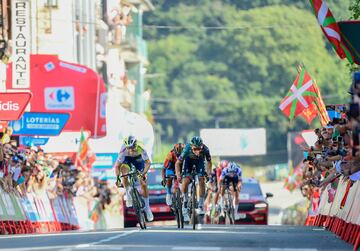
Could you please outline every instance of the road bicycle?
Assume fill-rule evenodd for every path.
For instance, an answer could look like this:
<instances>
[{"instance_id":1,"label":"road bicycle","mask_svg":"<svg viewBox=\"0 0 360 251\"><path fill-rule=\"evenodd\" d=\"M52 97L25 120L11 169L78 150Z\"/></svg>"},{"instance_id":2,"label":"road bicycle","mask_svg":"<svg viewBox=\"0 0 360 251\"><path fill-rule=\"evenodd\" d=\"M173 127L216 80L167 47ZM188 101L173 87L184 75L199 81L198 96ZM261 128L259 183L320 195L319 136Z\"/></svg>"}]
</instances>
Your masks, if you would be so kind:
<instances>
[{"instance_id":1,"label":"road bicycle","mask_svg":"<svg viewBox=\"0 0 360 251\"><path fill-rule=\"evenodd\" d=\"M176 179L174 179L174 191L172 199L172 203L171 207L176 216L178 229L179 228L184 228L184 220L182 210L182 197L179 185L179 181Z\"/></svg>"},{"instance_id":2,"label":"road bicycle","mask_svg":"<svg viewBox=\"0 0 360 251\"><path fill-rule=\"evenodd\" d=\"M194 165L192 169L191 176L190 174L191 179L190 190L190 195L191 195L188 202L188 209L191 225L192 223L193 229L194 231L195 229L197 218L196 209L198 208L197 193L196 185L197 181L197 175L196 166Z\"/></svg>"},{"instance_id":3,"label":"road bicycle","mask_svg":"<svg viewBox=\"0 0 360 251\"><path fill-rule=\"evenodd\" d=\"M130 193L132 200L132 206L136 214L137 219L140 227L142 229L146 229L145 216L145 211L144 213L145 207L145 202L141 195L140 194L137 188L137 184L139 183L139 179L142 178L142 174L131 164L130 166L131 170L128 174L122 175L119 177L128 177L129 183L131 187L131 191Z\"/></svg>"},{"instance_id":4,"label":"road bicycle","mask_svg":"<svg viewBox=\"0 0 360 251\"><path fill-rule=\"evenodd\" d=\"M225 189L224 200L224 205L225 221L225 223L227 218L230 224L234 224L235 222L235 212L233 202L233 197L229 187L228 185Z\"/></svg>"}]
</instances>

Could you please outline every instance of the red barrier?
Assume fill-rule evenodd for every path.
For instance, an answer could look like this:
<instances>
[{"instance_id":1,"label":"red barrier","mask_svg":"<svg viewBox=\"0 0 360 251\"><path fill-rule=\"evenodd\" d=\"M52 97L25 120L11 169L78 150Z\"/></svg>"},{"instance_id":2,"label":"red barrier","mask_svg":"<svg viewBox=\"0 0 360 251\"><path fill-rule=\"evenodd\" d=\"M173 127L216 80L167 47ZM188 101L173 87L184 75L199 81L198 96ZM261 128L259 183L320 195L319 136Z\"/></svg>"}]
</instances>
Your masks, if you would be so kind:
<instances>
[{"instance_id":1,"label":"red barrier","mask_svg":"<svg viewBox=\"0 0 360 251\"><path fill-rule=\"evenodd\" d=\"M354 250L358 250L360 243L360 227L359 222L360 206L360 181L352 182L345 178L341 178L333 201L328 201L328 196L327 189L324 189L321 196L319 213L314 218L313 214L314 210L309 209L309 215L306 220L305 225L308 226L316 226L323 227L337 235L343 240L354 245Z\"/></svg>"},{"instance_id":2,"label":"red barrier","mask_svg":"<svg viewBox=\"0 0 360 251\"><path fill-rule=\"evenodd\" d=\"M26 202L29 204L23 203L20 198L18 202L24 216L25 220L0 220L0 234L19 234L42 233L60 232L61 231L78 230L79 226L77 223L77 217L75 212L73 206L72 200L63 198L64 203L58 204L61 206L58 209L66 214L66 222L59 222L56 217L55 211L52 204L48 200L47 195L46 198L37 197L33 195L29 195L30 201L28 198ZM52 220L46 221L47 217Z\"/></svg>"}]
</instances>

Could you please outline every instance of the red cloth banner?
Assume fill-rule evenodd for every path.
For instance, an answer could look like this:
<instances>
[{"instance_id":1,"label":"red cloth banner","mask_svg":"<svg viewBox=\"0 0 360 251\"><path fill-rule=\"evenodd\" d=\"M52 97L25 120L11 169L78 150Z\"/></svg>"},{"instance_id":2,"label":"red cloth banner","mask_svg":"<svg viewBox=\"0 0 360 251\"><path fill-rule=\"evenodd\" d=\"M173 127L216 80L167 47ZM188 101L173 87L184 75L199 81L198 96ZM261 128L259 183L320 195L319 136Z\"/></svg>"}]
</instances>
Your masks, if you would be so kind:
<instances>
[{"instance_id":1,"label":"red cloth banner","mask_svg":"<svg viewBox=\"0 0 360 251\"><path fill-rule=\"evenodd\" d=\"M50 55L31 55L30 60L30 87L33 97L30 103L32 112L63 112L70 113L71 117L63 130L79 131L82 128L91 131L92 137L106 136L106 122L105 115L106 93L104 82L98 74L88 67L59 60L58 56ZM7 68L7 81L6 86L8 90L11 89L12 77L12 68L10 63Z\"/></svg>"}]
</instances>

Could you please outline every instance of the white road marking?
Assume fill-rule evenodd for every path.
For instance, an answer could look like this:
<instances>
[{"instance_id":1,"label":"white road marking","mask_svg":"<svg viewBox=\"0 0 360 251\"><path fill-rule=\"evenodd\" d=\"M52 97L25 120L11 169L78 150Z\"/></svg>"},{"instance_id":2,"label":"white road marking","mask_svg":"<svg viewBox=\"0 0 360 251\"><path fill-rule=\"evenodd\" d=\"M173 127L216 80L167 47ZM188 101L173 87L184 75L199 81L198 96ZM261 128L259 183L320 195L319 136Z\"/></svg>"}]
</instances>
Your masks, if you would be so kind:
<instances>
[{"instance_id":1,"label":"white road marking","mask_svg":"<svg viewBox=\"0 0 360 251\"><path fill-rule=\"evenodd\" d=\"M222 249L219 247L187 247L183 246L185 247L173 247L172 250L193 250L197 251L198 250L213 251L219 251Z\"/></svg>"},{"instance_id":2,"label":"white road marking","mask_svg":"<svg viewBox=\"0 0 360 251\"><path fill-rule=\"evenodd\" d=\"M132 234L136 232L138 232L141 230L133 230L131 231L127 231L120 234L103 239L100 240L95 242L79 244L74 247L71 248L75 248L78 249L85 248L92 248L97 246L95 245L103 244L103 243L111 241L128 235ZM70 251L73 249L66 248L64 249L59 250L61 251Z\"/></svg>"},{"instance_id":3,"label":"white road marking","mask_svg":"<svg viewBox=\"0 0 360 251\"><path fill-rule=\"evenodd\" d=\"M91 246L90 244L80 244L76 246L74 247L76 248L87 248Z\"/></svg>"},{"instance_id":4,"label":"white road marking","mask_svg":"<svg viewBox=\"0 0 360 251\"><path fill-rule=\"evenodd\" d=\"M325 229L323 228L319 228L315 229L311 229L314 231L325 231Z\"/></svg>"},{"instance_id":5,"label":"white road marking","mask_svg":"<svg viewBox=\"0 0 360 251\"><path fill-rule=\"evenodd\" d=\"M111 241L122 237L127 236L134 233L141 231L139 230L134 230L126 232L125 232L121 234L109 237L96 242L88 243L91 245L96 245Z\"/></svg>"},{"instance_id":6,"label":"white road marking","mask_svg":"<svg viewBox=\"0 0 360 251\"><path fill-rule=\"evenodd\" d=\"M309 248L311 249L301 248L270 248L269 251L318 251L318 249L313 249Z\"/></svg>"},{"instance_id":7,"label":"white road marking","mask_svg":"<svg viewBox=\"0 0 360 251\"><path fill-rule=\"evenodd\" d=\"M94 231L74 232L65 232L61 233L41 234L37 234L17 235L12 235L0 236L0 240L2 239L6 239L25 238L38 238L47 237L66 236L86 235L88 235L95 234L93 235L102 234L109 234L124 233L129 231L120 230L118 231Z\"/></svg>"},{"instance_id":8,"label":"white road marking","mask_svg":"<svg viewBox=\"0 0 360 251\"><path fill-rule=\"evenodd\" d=\"M195 230L174 230L166 230L154 229L150 229L142 232L143 233L173 233L180 234L184 233L199 234L238 234L249 234L249 235L253 234L257 235L262 234L268 234L265 232L245 232L241 231L237 232L231 231L222 231L220 230L216 231L216 230L211 231L201 230L202 231Z\"/></svg>"}]
</instances>

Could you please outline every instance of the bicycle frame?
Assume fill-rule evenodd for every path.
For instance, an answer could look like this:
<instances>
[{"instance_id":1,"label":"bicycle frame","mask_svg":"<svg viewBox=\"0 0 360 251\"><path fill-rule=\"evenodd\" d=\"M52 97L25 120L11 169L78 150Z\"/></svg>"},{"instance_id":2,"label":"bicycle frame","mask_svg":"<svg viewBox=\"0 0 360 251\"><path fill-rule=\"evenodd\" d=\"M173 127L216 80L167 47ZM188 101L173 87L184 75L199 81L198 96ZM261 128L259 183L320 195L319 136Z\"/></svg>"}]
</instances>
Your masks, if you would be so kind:
<instances>
[{"instance_id":1,"label":"bicycle frame","mask_svg":"<svg viewBox=\"0 0 360 251\"><path fill-rule=\"evenodd\" d=\"M141 229L146 229L146 226L144 212L145 203L137 189L136 184L139 180L138 177L139 173L132 164L131 166L131 170L132 171L127 174L119 176L122 177L128 177L131 188L132 187L131 191L131 195L133 204L133 208L135 212Z\"/></svg>"},{"instance_id":2,"label":"bicycle frame","mask_svg":"<svg viewBox=\"0 0 360 251\"><path fill-rule=\"evenodd\" d=\"M191 174L191 188L190 193L191 195L188 206L189 214L193 226L193 230L195 230L196 220L196 213L195 209L199 208L198 207L197 196L196 184L197 180L197 175L196 166L193 166L193 168Z\"/></svg>"},{"instance_id":3,"label":"bicycle frame","mask_svg":"<svg viewBox=\"0 0 360 251\"><path fill-rule=\"evenodd\" d=\"M226 222L226 217L228 217L231 225L235 223L234 209L233 202L233 198L232 193L230 190L229 186L228 185L225 189L224 199L225 209L225 220Z\"/></svg>"}]
</instances>

